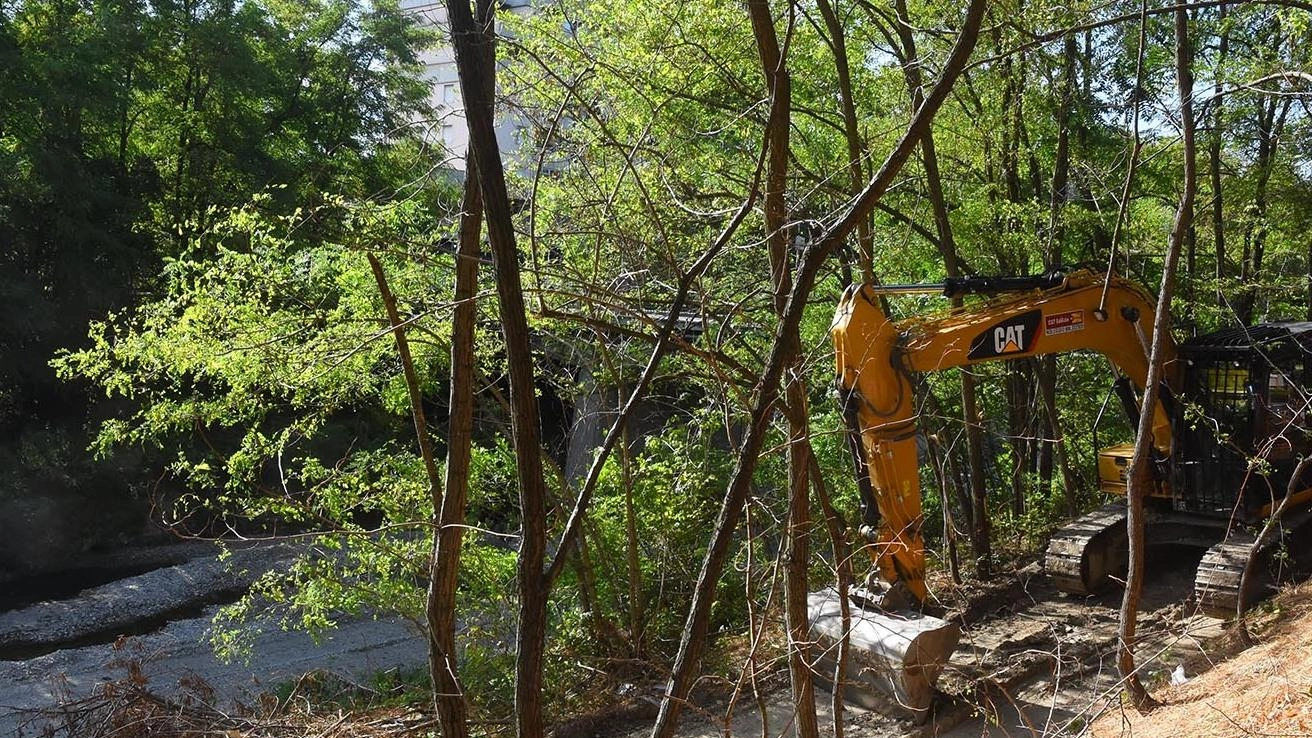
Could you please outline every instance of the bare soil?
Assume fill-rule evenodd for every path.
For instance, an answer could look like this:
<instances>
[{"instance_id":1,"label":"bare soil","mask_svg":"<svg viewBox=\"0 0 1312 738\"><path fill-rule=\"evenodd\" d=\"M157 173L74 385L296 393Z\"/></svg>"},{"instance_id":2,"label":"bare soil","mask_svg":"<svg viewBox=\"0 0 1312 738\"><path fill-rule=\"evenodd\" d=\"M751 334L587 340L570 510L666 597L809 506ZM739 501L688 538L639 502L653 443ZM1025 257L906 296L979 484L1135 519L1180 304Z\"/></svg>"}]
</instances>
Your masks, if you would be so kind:
<instances>
[{"instance_id":1,"label":"bare soil","mask_svg":"<svg viewBox=\"0 0 1312 738\"><path fill-rule=\"evenodd\" d=\"M1215 652L1181 660L1188 682L1160 687L1153 695L1164 705L1143 716L1127 708L1105 714L1093 724L1090 733L1099 738L1134 735L1138 738L1175 738L1186 735L1199 738L1229 738L1233 736L1312 736L1312 583L1306 582L1286 589L1251 618L1255 644L1242 651L1243 644L1233 635L1217 640Z\"/></svg>"},{"instance_id":2,"label":"bare soil","mask_svg":"<svg viewBox=\"0 0 1312 738\"><path fill-rule=\"evenodd\" d=\"M1034 565L952 589L941 582L940 591L952 592L945 616L962 624L962 640L938 684L942 695L928 724L922 726L849 706L845 710L845 735L871 738L1082 735L1094 722L1120 710L1121 687L1114 661L1121 594L1118 590L1080 599L1056 591ZM1145 585L1138 630L1141 671L1151 685L1165 684L1170 672L1183 663L1188 674L1196 674L1200 664L1218 660L1229 646L1221 622L1189 611L1185 603L1191 592L1198 554L1170 550L1157 552L1157 565ZM768 730L763 731L756 699L750 693L740 696L731 715L727 699L712 700L689 712L679 735L691 738L731 735L766 735L783 738L792 734L793 717L786 673L768 682L776 686L765 697ZM615 724L583 734L641 737L650 729L650 717L630 715ZM830 694L817 690L817 703L822 706L821 724L832 735Z\"/></svg>"}]
</instances>

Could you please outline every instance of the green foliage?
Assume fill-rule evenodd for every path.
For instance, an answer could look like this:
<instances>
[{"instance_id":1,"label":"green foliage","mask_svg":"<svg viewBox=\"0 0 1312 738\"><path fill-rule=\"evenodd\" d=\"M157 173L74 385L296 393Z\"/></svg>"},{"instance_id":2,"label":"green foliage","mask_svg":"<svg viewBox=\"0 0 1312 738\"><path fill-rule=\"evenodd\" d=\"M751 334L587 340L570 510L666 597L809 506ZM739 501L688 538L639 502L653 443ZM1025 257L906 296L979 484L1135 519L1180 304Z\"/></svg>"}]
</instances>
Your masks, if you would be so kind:
<instances>
[{"instance_id":1,"label":"green foliage","mask_svg":"<svg viewBox=\"0 0 1312 738\"><path fill-rule=\"evenodd\" d=\"M266 574L247 599L224 613L233 623L252 616L255 602L281 606L281 623L317 632L332 625L335 614L387 610L419 617L432 503L423 467L409 447L408 404L396 400L399 370L389 332L379 330L380 300L363 252L386 245L431 243L432 212L413 202L382 206L335 198L313 210L273 216L265 211L273 195L261 195L248 205L220 214L165 271L166 296L93 325L91 348L64 354L56 364L64 375L85 377L111 396L131 400L134 411L103 425L95 444L103 454L119 446L153 446L175 452L169 471L182 485L170 508L174 522L200 532L217 526L258 531L323 531L293 566ZM431 378L445 362L441 294L450 291L451 258L417 251L382 254L396 286L411 296L404 309L433 341L415 341L415 359ZM238 650L242 643L223 643L224 650Z\"/></svg>"},{"instance_id":2,"label":"green foliage","mask_svg":"<svg viewBox=\"0 0 1312 738\"><path fill-rule=\"evenodd\" d=\"M34 557L51 560L143 525L145 491L156 456L124 455L96 464L79 451L89 443L86 429L134 403L97 401L85 383L59 383L47 363L58 349L85 344L87 323L174 288L167 282L187 278L174 258L204 272L201 254L185 252L219 215L262 192L261 209L283 215L324 202L324 191L359 195L393 188L412 177L403 156L414 154L417 138L403 125L424 110L427 91L420 79L416 48L427 38L394 3L347 0L200 3L24 0L0 5L0 243L0 305L8 316L0 332L0 459L11 472L0 487L6 541L33 526L66 529L76 543ZM11 506L37 492L60 508L38 519L27 519ZM81 509L126 516L128 525L86 525L76 517ZM21 542L0 551L6 565L27 565ZM72 450L60 456L25 452L44 433L43 447ZM201 360L176 354L168 357L198 364Z\"/></svg>"},{"instance_id":3,"label":"green foliage","mask_svg":"<svg viewBox=\"0 0 1312 738\"><path fill-rule=\"evenodd\" d=\"M365 253L380 257L407 323L429 421L440 454L447 392L454 190L413 170L427 156L404 124L424 112L415 49L425 39L392 4L335 0L145 5L91 0L0 5L0 242L0 304L15 318L1 327L0 461L22 470L0 498L38 484L86 485L82 402L52 385L46 365L56 346L60 374L102 394L94 449L123 465L164 466L169 519L199 533L229 530L306 534L300 556L222 614L215 645L234 655L249 645L251 621L321 633L345 613L393 612L420 619L433 509L429 481L415 453L408 395ZM543 177L511 180L526 204L519 217L553 495L547 528L558 536L573 501L587 401L628 395L679 283L750 195L759 195L758 167L769 104L748 20L739 3L618 3L585 0L549 4L510 25L501 77L525 123L523 159L545 162ZM949 223L966 273L1033 274L1058 264L1107 264L1155 288L1181 185L1170 18L1149 19L1142 81L1134 79L1138 34L1135 4L996 2L974 66L933 123ZM778 323L760 201L692 287L673 355L658 368L651 410L630 425L630 460L608 460L581 538L551 599L547 690L560 710L582 703L612 658L662 660L671 656L757 380ZM1238 3L1223 24L1213 7L1195 11L1197 77L1230 90L1212 102L1222 189L1220 222L1196 221L1173 309L1182 333L1252 320L1308 314L1309 122L1300 105L1240 83L1309 64L1307 11ZM463 677L480 709L504 716L512 704L517 479L498 394L505 369L493 309L481 300L478 343L479 407L458 598ZM978 366L989 498L998 542L1033 548L1067 514L1061 474L1052 470L1053 426L1038 397L1035 365ZM832 42L810 6L790 5L785 19L792 102L786 191L792 259L853 197ZM912 104L887 13L862 4L841 7L865 179L904 129ZM750 502L752 536L742 535L714 615L717 633L743 633L748 605L764 605L775 582L788 483L781 418L774 417ZM800 329L814 450L840 512L856 522L855 486L835 399L827 334L834 302L854 268L853 250L824 270ZM913 157L869 221L874 275L886 282L941 281L946 270L922 158ZM943 468L921 468L930 546L942 539L943 500L964 529L965 448L958 372L936 372L917 385L920 430ZM1058 360L1056 410L1080 505L1096 502L1095 447L1129 437L1126 424L1091 433L1109 380L1102 359L1075 354ZM927 84L945 58L962 9L956 3L910 2L908 10ZM1115 244L1134 102L1141 104L1143 150ZM939 315L950 306L935 294L891 300L897 317ZM1062 112L1068 112L1069 184L1053 198ZM815 534L816 579L825 575L826 535ZM1069 58L1061 28L1086 26ZM1230 57L1218 58L1217 33L1231 38Z\"/></svg>"},{"instance_id":4,"label":"green foliage","mask_svg":"<svg viewBox=\"0 0 1312 738\"><path fill-rule=\"evenodd\" d=\"M707 520L713 520L731 464L729 454L716 441L704 418L680 418L660 432L647 438L641 452L634 455L630 489L634 511L641 574L638 592L648 619L643 625L648 644L662 654L673 653L685 613L682 604L689 601L708 534ZM620 462L612 457L604 469L594 507L595 532L588 536L598 574L597 603L603 607L599 615L627 626L630 603L626 565L626 492ZM738 596L733 587L726 583L727 602Z\"/></svg>"},{"instance_id":5,"label":"green foliage","mask_svg":"<svg viewBox=\"0 0 1312 738\"><path fill-rule=\"evenodd\" d=\"M573 1L529 17L514 28L525 52L513 54L508 76L525 82L521 108L530 123L530 147L561 166L534 184L533 223L550 261L536 283L545 304L595 320L616 320L669 300L671 280L709 244L752 181L768 107L742 9L725 4L631 6ZM967 271L983 274L1034 274L1056 263L1106 265L1114 251L1117 270L1155 290L1180 188L1181 155L1172 102L1175 83L1172 21L1167 15L1147 20L1143 81L1134 79L1139 26L1131 19L1077 35L1071 75L1067 204L1054 212L1052 187L1067 66L1063 29L1138 10L1124 5L1005 3L991 7L997 28L976 54L984 58L935 120L934 131L954 240ZM1227 101L1223 172L1231 247L1219 273L1210 226L1199 212L1174 308L1180 335L1233 322L1240 295L1248 295L1256 318L1298 316L1307 299L1305 250L1296 244L1308 195L1300 145L1283 147L1270 165L1253 166L1263 127L1254 116L1282 98L1244 93ZM694 293L715 352L677 365L734 413L744 401L725 378L749 383L775 327L759 212L754 212ZM789 217L797 223L843 211L848 155L837 104L832 49L817 18L787 25L791 95ZM986 474L994 508L1021 511L1000 529L1017 528L1032 545L1065 516L1064 490L1050 463L1052 445L1047 438L1030 368L1028 401L1001 390L1010 369L988 367L981 395L988 444ZM889 53L888 17L855 9L843 14L866 176L907 120L910 98L897 58ZM874 274L888 282L938 281L945 273L929 204L922 163L914 156L870 224L874 237ZM1247 6L1233 11L1227 24L1233 41L1220 83L1252 79L1279 67L1301 68L1307 12ZM1062 357L1057 378L1057 409L1080 504L1097 502L1091 427L1110 379L1094 357ZM814 414L826 408L828 310L842 280L836 268L824 276L802 330ZM954 440L962 430L955 374L927 379L938 409L921 426ZM1113 245L1129 148L1129 123L1137 100L1144 144L1118 242ZM1201 81L1216 59L1214 10L1196 13L1195 72ZM916 29L954 25L959 8L939 3L908 3ZM893 301L898 316L930 316L947 310L946 300L927 296ZM929 70L947 53L943 35L917 33L918 53ZM827 472L846 483L848 465L839 445L817 439ZM1025 438L1015 438L1007 416L1018 406L1029 419ZM1295 109L1286 130L1307 134L1306 115ZM1249 29L1264 29L1272 44L1239 41ZM1281 193L1255 209L1262 181ZM1124 425L1099 434L1103 443L1127 437ZM1259 237L1269 251L1263 270L1254 263ZM965 442L945 446L963 469ZM762 476L777 486L782 463ZM1055 41L1034 46L1029 41L1046 33ZM1205 298L1218 292L1232 296L1222 303ZM841 504L853 516L855 502L848 496ZM936 515L937 493L925 500ZM926 472L926 491L938 483Z\"/></svg>"}]
</instances>

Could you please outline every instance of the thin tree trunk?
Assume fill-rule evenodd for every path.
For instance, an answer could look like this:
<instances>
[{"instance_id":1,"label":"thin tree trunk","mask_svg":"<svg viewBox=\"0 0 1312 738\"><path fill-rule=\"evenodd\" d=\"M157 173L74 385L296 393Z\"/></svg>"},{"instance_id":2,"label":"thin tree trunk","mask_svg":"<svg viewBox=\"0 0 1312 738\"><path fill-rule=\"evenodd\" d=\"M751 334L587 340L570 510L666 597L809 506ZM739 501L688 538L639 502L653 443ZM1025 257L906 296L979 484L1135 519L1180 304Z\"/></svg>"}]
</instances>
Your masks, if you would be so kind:
<instances>
[{"instance_id":1,"label":"thin tree trunk","mask_svg":"<svg viewBox=\"0 0 1312 738\"><path fill-rule=\"evenodd\" d=\"M1307 275L1308 279L1307 283L1308 287L1307 294L1307 306L1306 319L1312 322L1312 239L1308 241L1307 260Z\"/></svg>"},{"instance_id":2,"label":"thin tree trunk","mask_svg":"<svg viewBox=\"0 0 1312 738\"><path fill-rule=\"evenodd\" d=\"M1065 226L1063 213L1067 200L1070 164L1070 124L1077 52L1075 36L1067 33L1064 44L1064 58L1062 90L1057 116L1058 136L1050 197L1049 243L1045 260L1045 267L1053 269L1062 267L1063 261Z\"/></svg>"},{"instance_id":3,"label":"thin tree trunk","mask_svg":"<svg viewBox=\"0 0 1312 738\"><path fill-rule=\"evenodd\" d=\"M1273 543L1280 531L1282 518L1293 496L1302 489L1305 475L1312 463L1312 456L1300 458L1286 486L1285 494L1278 502L1264 523L1250 550L1238 587L1240 594L1248 591L1252 578L1257 575L1256 570L1262 560L1261 551ZM1241 596L1236 603L1235 621L1242 639L1250 641L1250 636L1243 622L1244 609L1254 603L1248 602Z\"/></svg>"},{"instance_id":4,"label":"thin tree trunk","mask_svg":"<svg viewBox=\"0 0 1312 738\"><path fill-rule=\"evenodd\" d=\"M652 738L670 738L675 730L705 648L711 610L716 589L753 476L769 416L775 404L780 377L799 351L801 318L821 268L862 220L868 216L915 148L963 70L977 40L986 0L971 0L959 37L945 65L940 79L867 187L804 253L789 298L752 398L747 426L698 579L670 679L652 731Z\"/></svg>"},{"instance_id":5,"label":"thin tree trunk","mask_svg":"<svg viewBox=\"0 0 1312 738\"><path fill-rule=\"evenodd\" d=\"M941 425L931 433L930 445L939 449L941 454L944 480L943 501L946 513L954 502L961 514L947 512L952 519L969 520L972 510L972 499L968 489L967 472L961 468L959 454L949 451L956 441L952 441L946 449L932 436L944 434L945 426ZM925 407L930 411L922 416L928 423L935 417L946 418L947 414L931 388L921 380L915 390L916 396L924 398ZM954 582L960 583L959 562L956 550L957 530L954 523L949 539L950 562Z\"/></svg>"},{"instance_id":6,"label":"thin tree trunk","mask_svg":"<svg viewBox=\"0 0 1312 738\"><path fill-rule=\"evenodd\" d=\"M585 623L593 639L604 651L614 653L618 647L618 640L613 637L616 632L614 625L602 614L599 606L596 583L596 572L587 542L587 534L584 530L575 540L572 553L568 557L577 578L578 602L581 612L585 614ZM615 603L618 612L619 599L616 593Z\"/></svg>"},{"instance_id":7,"label":"thin tree trunk","mask_svg":"<svg viewBox=\"0 0 1312 738\"><path fill-rule=\"evenodd\" d=\"M976 553L977 570L980 575L987 575L990 568L991 551L983 455L983 431L976 394L976 379L968 370L960 373L963 411L969 454L972 497L972 543ZM938 236L937 244L949 278L961 276L960 260L952 230L931 127L922 138L920 144L927 189ZM895 0L897 17L896 32L902 47L902 67L914 109L923 104L924 92L920 61L905 0ZM953 308L963 306L962 298L958 295L950 299Z\"/></svg>"},{"instance_id":8,"label":"thin tree trunk","mask_svg":"<svg viewBox=\"0 0 1312 738\"><path fill-rule=\"evenodd\" d=\"M785 556L785 606L786 624L789 634L789 663L794 705L795 732L798 738L819 738L812 668L806 659L810 635L807 601L809 589L808 572L810 565L809 539L811 532L810 505L809 430L805 390L799 372L801 362L796 360L785 390L789 432L788 456L789 476L789 504Z\"/></svg>"},{"instance_id":9,"label":"thin tree trunk","mask_svg":"<svg viewBox=\"0 0 1312 738\"><path fill-rule=\"evenodd\" d=\"M1134 650L1138 610L1145 562L1144 517L1144 500L1152 483L1152 429L1163 371L1163 354L1170 330L1170 306L1176 269L1185 236L1191 224L1197 186L1195 128L1192 104L1193 85L1192 56L1188 33L1188 10L1181 8L1175 14L1176 62L1177 80L1181 111L1184 164L1182 193L1170 235L1154 319L1152 343L1127 493L1127 528L1129 543L1129 565L1121 608L1118 653L1118 666L1135 707L1142 711L1151 709L1156 703L1143 685L1136 670Z\"/></svg>"},{"instance_id":10,"label":"thin tree trunk","mask_svg":"<svg viewBox=\"0 0 1312 738\"><path fill-rule=\"evenodd\" d=\"M456 265L455 309L452 321L450 410L445 491L438 517L441 525L435 535L426 608L430 641L430 672L434 688L435 706L442 735L446 738L463 738L468 735L466 703L458 676L454 637L454 619L460 551L464 527L473 429L474 377L477 277L479 264L482 204L476 165L469 161L467 168Z\"/></svg>"},{"instance_id":11,"label":"thin tree trunk","mask_svg":"<svg viewBox=\"0 0 1312 738\"><path fill-rule=\"evenodd\" d=\"M977 399L976 382L967 368L962 368L963 379L961 386L963 413L965 419L968 459L968 477L971 501L971 536L975 557L976 576L981 579L991 574L991 525L987 510L987 493L984 474L983 429L982 417Z\"/></svg>"},{"instance_id":12,"label":"thin tree trunk","mask_svg":"<svg viewBox=\"0 0 1312 738\"><path fill-rule=\"evenodd\" d=\"M1002 129L1002 150L1001 159L1002 175L1008 202L1019 203L1021 199L1019 169L1020 120L1023 113L1023 90L1017 80L1023 80L1024 70L1024 56L1020 57L1021 70L1017 71L1012 58L1009 54L1002 61L1003 90L1001 100L1003 118L1006 122ZM1015 216L1009 216L1002 225L1010 232L1014 229ZM997 45L1001 51L1001 23L994 30Z\"/></svg>"},{"instance_id":13,"label":"thin tree trunk","mask_svg":"<svg viewBox=\"0 0 1312 738\"><path fill-rule=\"evenodd\" d=\"M1007 370L1008 429L1014 456L1011 478L1012 512L1015 518L1019 519L1025 508L1029 466L1035 444L1030 428L1033 405L1030 389L1033 383L1033 361L1009 362ZM1015 66L1009 56L1004 62L1003 75L1002 113L1006 123L1003 127L1002 177L1008 202L1014 205L1022 204L1019 150L1023 117L1025 58L1021 56ZM1010 215L998 219L998 225L1004 234L1012 234L1021 228L1013 207ZM1024 273L1028 269L1003 263L1003 267L1017 273ZM997 44L1001 46L1001 24L994 33L998 36Z\"/></svg>"},{"instance_id":14,"label":"thin tree trunk","mask_svg":"<svg viewBox=\"0 0 1312 738\"><path fill-rule=\"evenodd\" d=\"M518 629L516 646L515 707L519 738L539 738L545 731L542 697L543 658L545 652L548 581L544 573L546 538L546 493L541 456L539 413L535 389L535 373L510 205L495 130L493 103L494 55L486 32L476 26L468 0L447 0L447 10L469 131L471 157L478 170L492 252L509 375L512 437L516 460L521 526L518 566Z\"/></svg>"},{"instance_id":15,"label":"thin tree trunk","mask_svg":"<svg viewBox=\"0 0 1312 738\"><path fill-rule=\"evenodd\" d=\"M1032 382L1030 378L1031 371L1030 362L1023 360L1008 362L1006 380L1006 393L1008 409L1008 431L1014 456L1011 473L1012 514L1018 520L1024 512L1026 501L1026 486L1031 445L1029 423L1032 406L1031 395Z\"/></svg>"},{"instance_id":16,"label":"thin tree trunk","mask_svg":"<svg viewBox=\"0 0 1312 738\"><path fill-rule=\"evenodd\" d=\"M845 140L847 147L851 195L859 193L865 182L862 164L865 148L859 131L845 40L845 31L829 0L817 0L817 5L825 23L834 56L840 106L843 117ZM858 259L863 281L867 283L874 283L873 264L873 243L868 219L864 219L857 226Z\"/></svg>"},{"instance_id":17,"label":"thin tree trunk","mask_svg":"<svg viewBox=\"0 0 1312 738\"><path fill-rule=\"evenodd\" d=\"M1109 273L1114 270L1123 232L1129 222L1131 194L1143 146L1140 125L1143 95L1136 94L1132 102L1131 115L1131 149L1110 244L1107 269ZM1141 0L1136 61L1135 88L1140 90L1144 84L1144 65L1146 56L1147 36L1147 11L1146 0ZM1099 310L1104 310L1108 287L1105 285L1099 306ZM1129 262L1127 249L1127 270Z\"/></svg>"},{"instance_id":18,"label":"thin tree trunk","mask_svg":"<svg viewBox=\"0 0 1312 738\"><path fill-rule=\"evenodd\" d=\"M433 555L430 561L430 586L428 591L427 614L429 629L429 666L434 685L434 703L439 715L439 724L445 738L468 735L463 692L459 684L453 639L453 614L449 608L440 609L434 605L435 598L444 593L446 577L439 578L439 549L444 527L438 524L434 531ZM434 457L431 438L424 413L422 392L406 336L405 324L399 313L395 297L391 291L381 264L374 254L368 252L367 257L383 302L401 363L407 388L413 422L421 457L429 483L429 492L435 520L441 521L444 510L443 482ZM453 605L454 585L451 590Z\"/></svg>"},{"instance_id":19,"label":"thin tree trunk","mask_svg":"<svg viewBox=\"0 0 1312 738\"><path fill-rule=\"evenodd\" d=\"M1285 120L1293 99L1289 96L1270 95L1260 101L1257 124L1258 146L1255 164L1256 176L1251 220L1246 231L1240 275L1241 290L1236 307L1239 321L1245 325L1251 325L1255 317L1258 290L1261 279L1267 230L1266 216L1268 208L1267 191ZM1281 42L1279 21L1275 20L1275 26L1270 35L1273 47L1278 48Z\"/></svg>"},{"instance_id":20,"label":"thin tree trunk","mask_svg":"<svg viewBox=\"0 0 1312 738\"><path fill-rule=\"evenodd\" d=\"M471 160L467 164L460 218L451 344L451 372L445 489L440 506L433 509L440 525L434 534L426 612L429 634L429 667L439 728L443 738L467 738L468 704L460 681L455 642L455 605L469 482L474 413L476 301L479 261L481 257L482 201L477 165ZM491 34L492 0L479 0L478 17L484 19L486 33Z\"/></svg>"},{"instance_id":21,"label":"thin tree trunk","mask_svg":"<svg viewBox=\"0 0 1312 738\"><path fill-rule=\"evenodd\" d=\"M1254 199L1254 221L1252 239L1252 266L1243 306L1242 322L1247 325L1255 319L1258 287L1262 277L1265 248L1268 231L1266 219L1269 205L1268 188L1287 114L1293 101L1293 97L1285 96L1272 102L1273 115L1267 127L1262 129L1263 145L1259 147L1258 176Z\"/></svg>"},{"instance_id":22,"label":"thin tree trunk","mask_svg":"<svg viewBox=\"0 0 1312 738\"><path fill-rule=\"evenodd\" d=\"M942 508L942 520L944 540L944 557L948 564L949 573L954 583L958 585L962 583L956 541L956 533L948 487L950 482L945 455L936 434L931 434L928 439L928 446L931 459L931 466L940 494L940 504Z\"/></svg>"},{"instance_id":23,"label":"thin tree trunk","mask_svg":"<svg viewBox=\"0 0 1312 738\"><path fill-rule=\"evenodd\" d=\"M620 457L622 482L624 489L627 575L628 574L630 646L633 658L642 659L645 654L644 638L645 606L642 587L636 512L633 494L632 451L627 424L623 427L620 445Z\"/></svg>"},{"instance_id":24,"label":"thin tree trunk","mask_svg":"<svg viewBox=\"0 0 1312 738\"><path fill-rule=\"evenodd\" d=\"M1056 368L1051 355L1046 355L1035 358L1036 370L1035 375L1039 385L1037 394L1038 403L1035 408L1037 432L1036 443L1036 455L1038 487L1046 495L1050 493L1053 470L1053 432L1048 415L1043 410L1043 399L1044 387L1055 383L1055 372Z\"/></svg>"},{"instance_id":25,"label":"thin tree trunk","mask_svg":"<svg viewBox=\"0 0 1312 738\"><path fill-rule=\"evenodd\" d=\"M1224 99L1222 95L1224 84L1224 70L1228 54L1229 38L1229 28L1227 23L1228 7L1225 2L1219 5L1218 22L1220 29L1212 104L1212 129L1209 141L1209 174L1212 193L1211 215L1215 252L1216 301L1220 308L1226 305L1223 286L1226 275L1226 259L1224 205L1221 175L1222 171L1223 115Z\"/></svg>"},{"instance_id":26,"label":"thin tree trunk","mask_svg":"<svg viewBox=\"0 0 1312 738\"><path fill-rule=\"evenodd\" d=\"M842 635L839 640L832 680L832 691L831 710L833 717L832 723L834 738L844 738L844 724L845 702L843 697L850 646L851 617L849 595L853 580L853 573L850 547L846 534L847 526L841 515L834 507L818 461L808 440L807 449L812 485L819 502L831 543L837 581L840 611L840 626Z\"/></svg>"},{"instance_id":27,"label":"thin tree trunk","mask_svg":"<svg viewBox=\"0 0 1312 738\"><path fill-rule=\"evenodd\" d=\"M784 407L788 431L789 510L785 540L785 616L787 632L790 679L795 710L795 729L799 738L819 738L812 673L805 657L805 645L810 638L807 608L810 522L808 469L805 445L809 436L805 390L799 351L789 357L789 368L784 378ZM769 0L748 0L747 7L771 104L766 135L770 143L764 193L766 240L770 263L775 309L782 316L791 288L791 270L786 195L791 107L791 82L784 52L780 49Z\"/></svg>"},{"instance_id":28,"label":"thin tree trunk","mask_svg":"<svg viewBox=\"0 0 1312 738\"><path fill-rule=\"evenodd\" d=\"M1197 271L1197 231L1196 226L1191 226L1186 238L1185 255L1185 292L1182 296L1185 302L1185 323L1190 326L1196 326L1196 312L1195 307L1197 303L1196 297Z\"/></svg>"},{"instance_id":29,"label":"thin tree trunk","mask_svg":"<svg viewBox=\"0 0 1312 738\"><path fill-rule=\"evenodd\" d=\"M1057 408L1055 384L1055 363L1053 375L1043 375L1040 390L1044 410L1052 435L1050 441L1057 468L1062 476L1066 516L1073 519L1079 512L1078 491L1075 484L1074 476L1067 458L1063 431Z\"/></svg>"},{"instance_id":30,"label":"thin tree trunk","mask_svg":"<svg viewBox=\"0 0 1312 738\"><path fill-rule=\"evenodd\" d=\"M615 445L621 438L622 430L653 381L662 362L672 345L674 332L684 317L684 312L693 286L705 272L714 258L725 248L752 210L759 197L758 184L770 149L768 139L764 145L745 200L713 242L679 278L674 297L643 371L624 405L616 416L594 459L557 546L557 551L564 552L569 550L587 512L604 465ZM554 582L562 568L564 557L556 556L546 574L548 585Z\"/></svg>"},{"instance_id":31,"label":"thin tree trunk","mask_svg":"<svg viewBox=\"0 0 1312 738\"><path fill-rule=\"evenodd\" d=\"M1058 134L1050 200L1049 242L1044 267L1051 269L1061 269L1064 260L1065 210L1068 200L1070 164L1070 131L1078 54L1075 34L1067 34L1063 46L1063 75L1057 119ZM1059 467L1065 451L1056 447L1062 442L1055 410L1055 389L1057 374L1057 356L1045 355L1038 358L1037 376L1043 412L1042 416L1039 461L1040 488L1045 496L1050 493L1055 457ZM1075 515L1074 493L1069 468L1063 468L1064 496L1069 516Z\"/></svg>"}]
</instances>

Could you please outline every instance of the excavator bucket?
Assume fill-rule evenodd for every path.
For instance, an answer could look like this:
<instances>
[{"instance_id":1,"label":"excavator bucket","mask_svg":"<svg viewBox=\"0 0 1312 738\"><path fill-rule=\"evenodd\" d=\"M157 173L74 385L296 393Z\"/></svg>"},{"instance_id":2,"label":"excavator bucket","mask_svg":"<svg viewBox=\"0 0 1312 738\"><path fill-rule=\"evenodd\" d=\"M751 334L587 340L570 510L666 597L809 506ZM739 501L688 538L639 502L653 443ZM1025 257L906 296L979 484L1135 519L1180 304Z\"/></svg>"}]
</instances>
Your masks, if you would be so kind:
<instances>
[{"instance_id":1,"label":"excavator bucket","mask_svg":"<svg viewBox=\"0 0 1312 738\"><path fill-rule=\"evenodd\" d=\"M849 647L844 677L844 697L848 702L883 713L901 713L919 725L928 718L937 680L960 638L959 625L912 611L890 612L868 607L849 599ZM844 630L839 593L829 588L808 595L808 612L814 659L820 678L832 680Z\"/></svg>"}]
</instances>

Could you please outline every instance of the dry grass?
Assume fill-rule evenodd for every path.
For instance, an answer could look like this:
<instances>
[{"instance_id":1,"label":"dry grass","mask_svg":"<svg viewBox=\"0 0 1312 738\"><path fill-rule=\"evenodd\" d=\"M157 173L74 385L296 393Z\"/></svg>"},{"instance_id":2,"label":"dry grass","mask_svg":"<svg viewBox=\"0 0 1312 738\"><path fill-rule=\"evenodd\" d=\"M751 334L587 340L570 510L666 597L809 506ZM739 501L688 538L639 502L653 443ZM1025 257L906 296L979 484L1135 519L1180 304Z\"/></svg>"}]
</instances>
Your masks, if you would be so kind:
<instances>
[{"instance_id":1,"label":"dry grass","mask_svg":"<svg viewBox=\"0 0 1312 738\"><path fill-rule=\"evenodd\" d=\"M1163 688L1154 695L1165 705L1143 716L1127 708L1124 713L1107 714L1092 725L1091 734L1100 738L1131 736L1138 738L1226 738L1248 736L1312 736L1312 583L1304 583L1283 592L1273 603L1274 607L1255 624L1257 644L1180 685ZM1188 675L1208 665L1196 663L1185 665Z\"/></svg>"}]
</instances>

